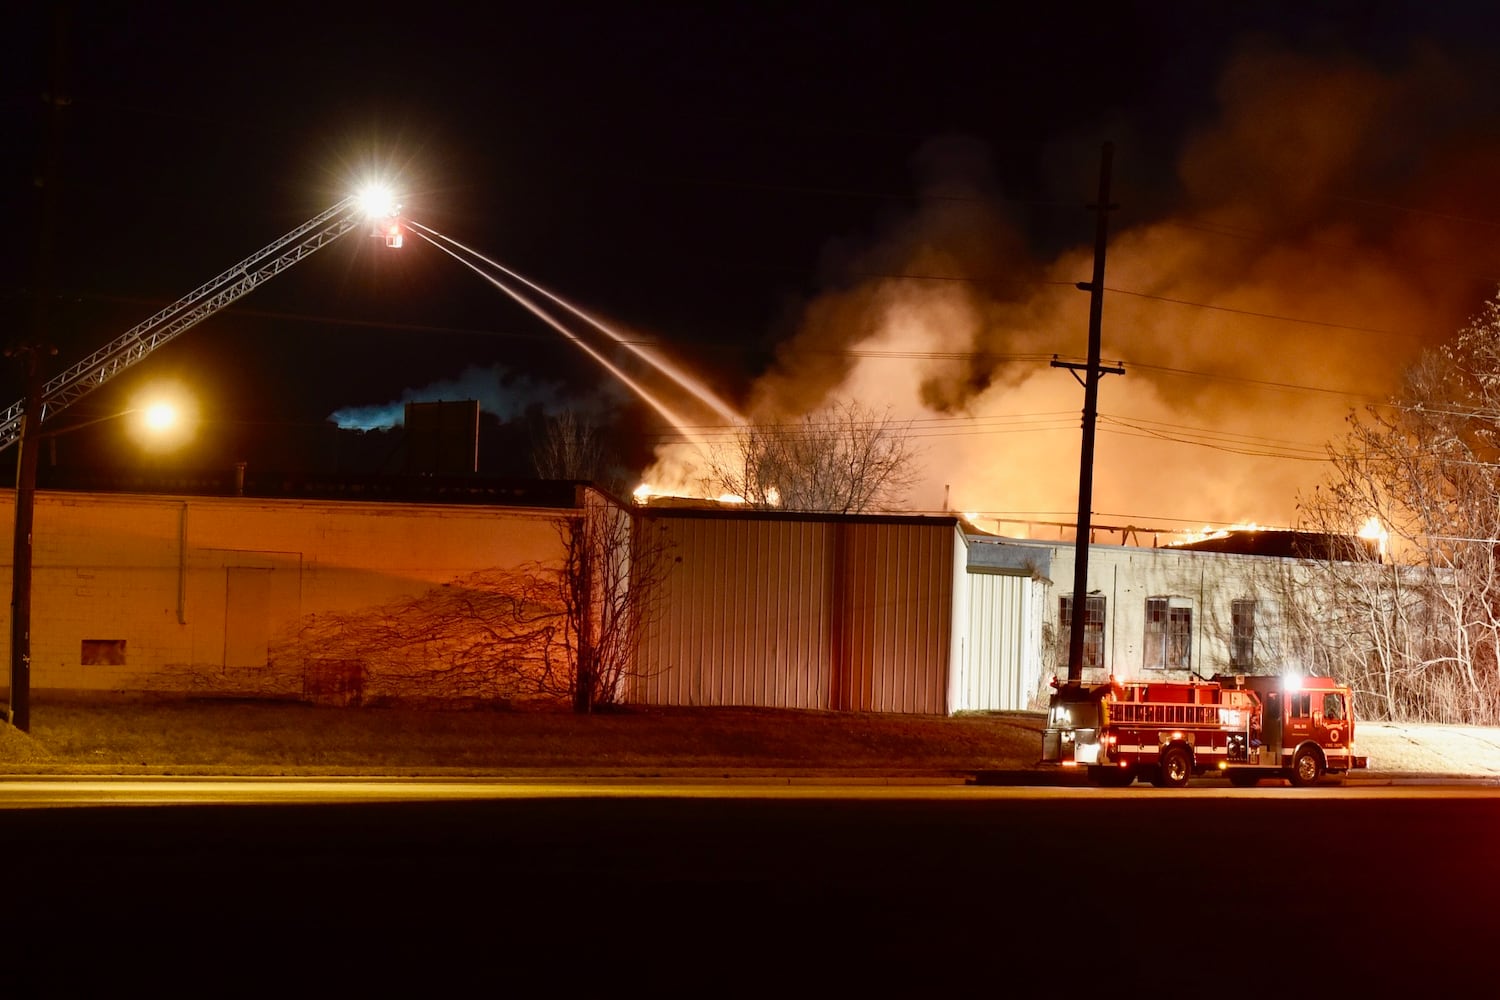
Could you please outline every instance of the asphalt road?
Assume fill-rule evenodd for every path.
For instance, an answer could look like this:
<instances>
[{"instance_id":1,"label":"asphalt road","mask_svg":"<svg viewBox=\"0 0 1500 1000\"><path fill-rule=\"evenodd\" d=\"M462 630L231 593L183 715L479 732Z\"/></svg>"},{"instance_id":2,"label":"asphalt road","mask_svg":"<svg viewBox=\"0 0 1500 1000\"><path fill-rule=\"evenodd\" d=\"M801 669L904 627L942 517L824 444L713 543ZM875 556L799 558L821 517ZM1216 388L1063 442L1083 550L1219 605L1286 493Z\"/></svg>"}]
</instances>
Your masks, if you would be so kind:
<instances>
[{"instance_id":1,"label":"asphalt road","mask_svg":"<svg viewBox=\"0 0 1500 1000\"><path fill-rule=\"evenodd\" d=\"M20 809L172 806L281 805L285 806L512 801L543 799L698 799L709 800L944 801L1077 799L1081 801L1135 800L1143 796L1174 798L1186 795L1237 800L1257 797L1311 799L1500 797L1500 783L1476 779L1430 782L1417 779L1327 781L1316 787L1292 790L1287 782L1269 780L1252 789L1235 788L1222 780L1195 778L1188 789L1158 789L1139 783L1124 789L1093 787L1075 774L1044 781L1027 772L1024 781L1009 783L987 774L982 780L928 777L908 779L835 777L679 778L557 777L513 779L466 778L264 777L20 777L0 781L0 814Z\"/></svg>"},{"instance_id":2,"label":"asphalt road","mask_svg":"<svg viewBox=\"0 0 1500 1000\"><path fill-rule=\"evenodd\" d=\"M8 861L1 929L16 995L98 995L101 990L225 996L327 990L448 996L607 987L637 995L763 995L769 990L921 995L945 985L1027 996L1038 981L1098 990L1079 979L1109 968L1115 984L1144 989L1176 975L1228 975L1215 995L1248 991L1271 969L1282 983L1335 966L1340 990L1473 987L1487 980L1500 919L1493 893L1500 885L1500 789L1479 785L1167 790L812 783L438 783L423 790L392 782L159 783L100 783L111 804L18 808L9 782L0 822L0 851Z\"/></svg>"}]
</instances>

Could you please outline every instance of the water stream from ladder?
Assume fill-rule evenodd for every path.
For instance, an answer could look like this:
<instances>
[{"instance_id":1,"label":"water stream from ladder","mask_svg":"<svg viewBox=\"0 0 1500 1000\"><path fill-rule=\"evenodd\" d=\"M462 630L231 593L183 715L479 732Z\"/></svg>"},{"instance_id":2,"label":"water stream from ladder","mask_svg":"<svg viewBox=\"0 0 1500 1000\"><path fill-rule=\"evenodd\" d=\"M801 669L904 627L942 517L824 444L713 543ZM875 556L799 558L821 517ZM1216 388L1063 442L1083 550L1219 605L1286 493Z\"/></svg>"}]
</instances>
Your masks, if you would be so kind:
<instances>
[{"instance_id":1,"label":"water stream from ladder","mask_svg":"<svg viewBox=\"0 0 1500 1000\"><path fill-rule=\"evenodd\" d=\"M744 418L709 389L702 381L622 335L609 325L542 287L465 245L413 220L405 219L406 223L416 235L469 268L490 284L510 297L585 352L656 412L686 441L702 443L703 424L689 421L661 399L659 395L521 291L506 282L501 276L526 287L584 322L617 345L629 351L660 375L666 377L731 428L744 426Z\"/></svg>"}]
</instances>

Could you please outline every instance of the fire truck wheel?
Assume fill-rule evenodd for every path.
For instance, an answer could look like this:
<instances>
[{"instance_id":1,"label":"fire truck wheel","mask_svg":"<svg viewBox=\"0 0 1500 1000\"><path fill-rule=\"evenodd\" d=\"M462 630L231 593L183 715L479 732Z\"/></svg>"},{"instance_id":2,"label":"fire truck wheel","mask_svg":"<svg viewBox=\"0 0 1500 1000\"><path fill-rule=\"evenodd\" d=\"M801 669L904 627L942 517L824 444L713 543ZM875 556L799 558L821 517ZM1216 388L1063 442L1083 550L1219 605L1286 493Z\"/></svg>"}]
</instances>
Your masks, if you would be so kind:
<instances>
[{"instance_id":1,"label":"fire truck wheel","mask_svg":"<svg viewBox=\"0 0 1500 1000\"><path fill-rule=\"evenodd\" d=\"M1322 777L1324 769L1322 759L1316 750L1310 747L1304 747L1298 751L1294 758L1290 776L1291 783L1295 786L1302 787L1314 784Z\"/></svg>"},{"instance_id":2,"label":"fire truck wheel","mask_svg":"<svg viewBox=\"0 0 1500 1000\"><path fill-rule=\"evenodd\" d=\"M1180 746L1174 746L1167 749L1160 758L1161 785L1164 787L1179 788L1187 786L1192 774L1191 758L1187 750Z\"/></svg>"}]
</instances>

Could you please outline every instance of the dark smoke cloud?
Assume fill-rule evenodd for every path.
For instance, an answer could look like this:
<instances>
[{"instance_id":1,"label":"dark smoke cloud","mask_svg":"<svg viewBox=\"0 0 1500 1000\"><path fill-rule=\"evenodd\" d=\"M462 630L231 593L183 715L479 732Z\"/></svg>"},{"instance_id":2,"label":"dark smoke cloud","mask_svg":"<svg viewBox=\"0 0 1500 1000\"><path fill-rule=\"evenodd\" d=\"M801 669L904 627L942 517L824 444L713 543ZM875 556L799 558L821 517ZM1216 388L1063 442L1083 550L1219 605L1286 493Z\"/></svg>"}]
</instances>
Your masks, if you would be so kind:
<instances>
[{"instance_id":1,"label":"dark smoke cloud","mask_svg":"<svg viewBox=\"0 0 1500 1000\"><path fill-rule=\"evenodd\" d=\"M1208 524L1293 525L1298 495L1321 479L1323 447L1341 433L1349 410L1386 398L1419 350L1448 338L1495 292L1500 240L1490 211L1500 159L1491 110L1474 111L1484 92L1465 88L1463 75L1426 48L1389 70L1346 57L1318 58L1282 51L1262 41L1244 46L1220 75L1217 117L1182 143L1172 208L1147 217L1123 211L1108 246L1102 353L1128 372L1103 378L1093 497L1097 520L1170 528ZM926 481L910 499L912 508L987 512L1009 534L1050 530L1021 522L1071 521L1076 514L1082 390L1073 377L1049 364L1052 355L1081 360L1087 345L1089 296L1073 287L1093 273L1092 215L1080 212L1076 246L1038 259L995 186L984 149L970 140L933 143L917 161L923 199L867 247L837 246L829 289L806 306L801 328L753 389L751 416L765 420L810 412L834 397L854 397L910 420L925 452ZM647 479L687 481L681 453L665 455ZM1113 201L1126 202L1132 191L1116 187ZM1117 146L1117 165L1134 151Z\"/></svg>"}]
</instances>

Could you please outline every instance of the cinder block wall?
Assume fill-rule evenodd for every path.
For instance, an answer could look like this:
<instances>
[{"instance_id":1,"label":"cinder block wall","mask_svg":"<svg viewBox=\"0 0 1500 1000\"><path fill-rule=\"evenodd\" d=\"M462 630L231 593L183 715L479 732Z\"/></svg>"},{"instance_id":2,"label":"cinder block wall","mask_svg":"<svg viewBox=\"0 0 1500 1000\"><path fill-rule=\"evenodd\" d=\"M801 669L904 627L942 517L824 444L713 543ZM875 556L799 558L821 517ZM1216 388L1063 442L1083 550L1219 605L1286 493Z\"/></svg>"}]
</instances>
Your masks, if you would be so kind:
<instances>
[{"instance_id":1,"label":"cinder block wall","mask_svg":"<svg viewBox=\"0 0 1500 1000\"><path fill-rule=\"evenodd\" d=\"M324 652L334 674L351 662L389 660L414 625L410 616L435 602L463 601L462 590L523 566L556 566L563 557L562 510L487 506L40 492L36 495L32 585L31 687L41 689L167 691L209 689L298 696L307 690L309 658ZM319 631L364 647L311 650L297 639ZM5 528L13 526L14 492L0 493ZM414 663L425 651L409 634L403 662ZM10 633L0 636L6 664L0 686L9 685ZM450 650L433 646L426 651L439 669ZM8 584L12 567L7 546L3 566ZM393 637L380 649L380 635Z\"/></svg>"}]
</instances>

